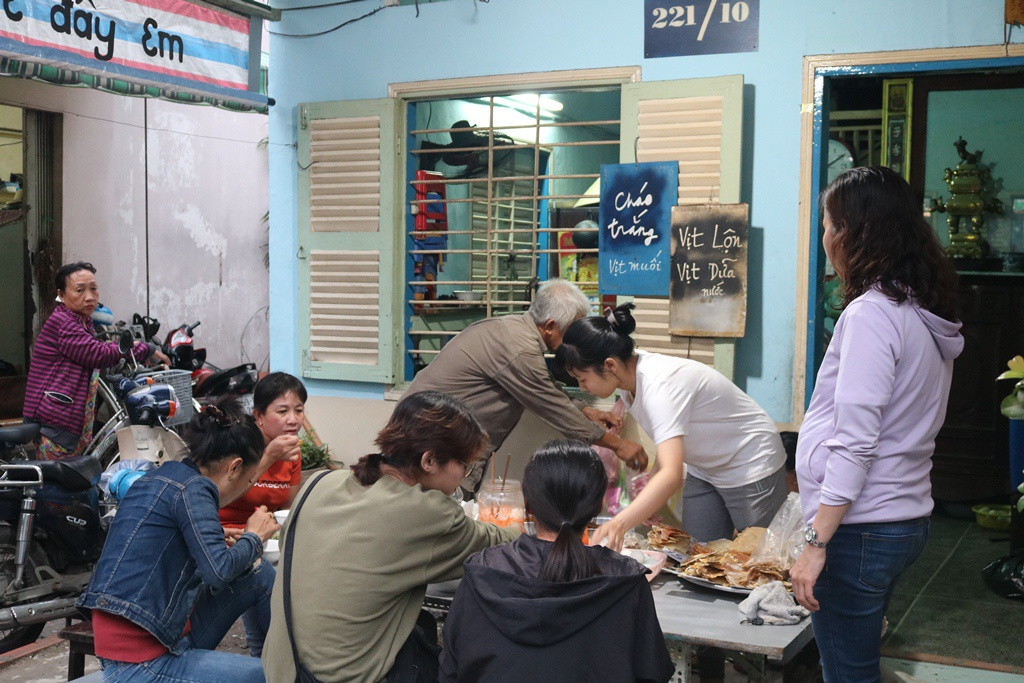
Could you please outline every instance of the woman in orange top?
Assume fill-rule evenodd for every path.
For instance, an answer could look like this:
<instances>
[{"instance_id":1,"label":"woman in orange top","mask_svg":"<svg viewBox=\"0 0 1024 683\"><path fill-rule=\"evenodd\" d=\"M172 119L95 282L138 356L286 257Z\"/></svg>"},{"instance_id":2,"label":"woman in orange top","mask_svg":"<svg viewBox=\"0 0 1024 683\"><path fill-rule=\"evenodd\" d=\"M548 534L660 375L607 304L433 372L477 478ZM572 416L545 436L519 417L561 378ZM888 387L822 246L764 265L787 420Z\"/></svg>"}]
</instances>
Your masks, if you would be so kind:
<instances>
[{"instance_id":1,"label":"woman in orange top","mask_svg":"<svg viewBox=\"0 0 1024 683\"><path fill-rule=\"evenodd\" d=\"M264 439L265 449L259 465L257 481L243 496L220 509L220 519L229 543L240 536L244 530L246 522L255 510L264 505L269 512L290 508L301 482L301 459L298 432L304 421L304 404L307 398L306 389L298 378L284 372L275 372L267 375L258 381L253 391L253 415ZM258 640L248 639L252 656L260 656L262 647ZM247 612L243 616L247 634L256 632L248 626L254 615Z\"/></svg>"}]
</instances>

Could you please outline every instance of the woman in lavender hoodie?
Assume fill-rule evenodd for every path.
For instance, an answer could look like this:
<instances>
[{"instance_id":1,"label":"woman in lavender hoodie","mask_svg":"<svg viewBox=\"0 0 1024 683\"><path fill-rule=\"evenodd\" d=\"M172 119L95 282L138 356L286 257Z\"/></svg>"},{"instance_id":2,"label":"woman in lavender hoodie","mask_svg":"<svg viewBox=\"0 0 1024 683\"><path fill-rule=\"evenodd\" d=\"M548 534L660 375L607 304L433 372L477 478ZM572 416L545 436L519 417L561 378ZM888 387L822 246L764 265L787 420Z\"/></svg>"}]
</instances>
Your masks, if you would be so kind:
<instances>
[{"instance_id":1,"label":"woman in lavender hoodie","mask_svg":"<svg viewBox=\"0 0 1024 683\"><path fill-rule=\"evenodd\" d=\"M899 576L919 555L926 541L932 502L929 476L935 437L944 420L954 361L964 347L957 320L955 274L908 183L890 168L855 168L842 174L824 192L824 249L845 286L845 305L822 363L797 446L797 466L807 545L790 573L798 602L810 610L826 683L880 681L880 645L883 617Z\"/></svg>"}]
</instances>

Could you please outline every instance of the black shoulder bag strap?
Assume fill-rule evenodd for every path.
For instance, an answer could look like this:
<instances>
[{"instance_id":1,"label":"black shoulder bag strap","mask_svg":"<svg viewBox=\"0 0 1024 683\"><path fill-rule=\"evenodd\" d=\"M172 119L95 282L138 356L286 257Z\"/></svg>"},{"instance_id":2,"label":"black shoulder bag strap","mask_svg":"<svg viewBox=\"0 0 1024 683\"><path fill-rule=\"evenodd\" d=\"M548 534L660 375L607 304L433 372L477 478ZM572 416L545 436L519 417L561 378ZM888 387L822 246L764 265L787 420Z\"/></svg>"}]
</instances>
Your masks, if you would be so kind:
<instances>
[{"instance_id":1,"label":"black shoulder bag strap","mask_svg":"<svg viewBox=\"0 0 1024 683\"><path fill-rule=\"evenodd\" d=\"M291 647L295 666L297 683L317 683L317 679L300 663L296 643L293 632L291 609L291 568L297 520L302 506L315 485L331 472L325 472L311 481L289 514L289 529L286 535L283 551L283 597L284 613L288 637Z\"/></svg>"}]
</instances>

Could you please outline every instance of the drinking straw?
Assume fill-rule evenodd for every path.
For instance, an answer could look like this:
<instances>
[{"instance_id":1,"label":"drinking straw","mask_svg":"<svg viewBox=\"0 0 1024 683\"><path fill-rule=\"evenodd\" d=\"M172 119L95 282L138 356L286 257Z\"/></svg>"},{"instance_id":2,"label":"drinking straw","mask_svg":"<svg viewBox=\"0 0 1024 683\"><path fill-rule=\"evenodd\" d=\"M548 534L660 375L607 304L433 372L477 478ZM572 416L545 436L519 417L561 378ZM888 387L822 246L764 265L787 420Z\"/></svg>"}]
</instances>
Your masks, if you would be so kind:
<instances>
[{"instance_id":1,"label":"drinking straw","mask_svg":"<svg viewBox=\"0 0 1024 683\"><path fill-rule=\"evenodd\" d=\"M511 452L507 456L506 463L503 474L502 481L502 490L504 490L507 479L507 474L511 458Z\"/></svg>"}]
</instances>

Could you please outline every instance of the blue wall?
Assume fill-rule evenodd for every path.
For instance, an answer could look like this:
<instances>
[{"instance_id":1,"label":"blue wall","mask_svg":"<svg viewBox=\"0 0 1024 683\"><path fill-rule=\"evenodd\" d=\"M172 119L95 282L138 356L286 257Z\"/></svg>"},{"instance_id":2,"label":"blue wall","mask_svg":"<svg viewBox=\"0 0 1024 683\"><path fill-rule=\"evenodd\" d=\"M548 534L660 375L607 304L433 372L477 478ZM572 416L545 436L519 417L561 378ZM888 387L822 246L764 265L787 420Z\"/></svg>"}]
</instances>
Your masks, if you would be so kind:
<instances>
[{"instance_id":1,"label":"blue wall","mask_svg":"<svg viewBox=\"0 0 1024 683\"><path fill-rule=\"evenodd\" d=\"M297 371L296 164L296 104L303 102L387 97L388 83L460 77L567 69L641 65L645 81L743 74L746 84L743 200L751 204L752 234L760 235L759 263L752 263L747 336L737 346L736 381L778 421L791 420L796 267L802 61L803 55L999 44L1003 41L1003 0L765 0L761 1L759 53L643 59L644 3L615 0L496 0L485 4L469 0L451 0L435 4L421 2L419 19L413 7L389 8L371 17L318 38L271 37L271 96L277 100L270 114L271 270L271 364L275 370ZM374 2L284 14L284 19L270 27L273 32L308 33L325 30L373 9ZM382 386L329 382L310 382L312 393L351 396L382 396ZM273 3L281 8L314 4L309 0Z\"/></svg>"}]
</instances>

